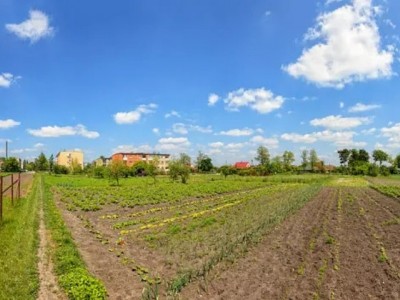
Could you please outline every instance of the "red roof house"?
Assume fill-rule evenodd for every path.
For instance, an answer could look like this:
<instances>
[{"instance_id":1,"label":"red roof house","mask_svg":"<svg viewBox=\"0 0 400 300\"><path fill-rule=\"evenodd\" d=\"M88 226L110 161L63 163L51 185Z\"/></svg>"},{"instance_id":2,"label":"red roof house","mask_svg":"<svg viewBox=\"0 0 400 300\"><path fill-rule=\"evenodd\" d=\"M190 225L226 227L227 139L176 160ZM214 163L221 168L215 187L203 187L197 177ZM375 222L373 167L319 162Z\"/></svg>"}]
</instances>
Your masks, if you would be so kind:
<instances>
[{"instance_id":1,"label":"red roof house","mask_svg":"<svg viewBox=\"0 0 400 300\"><path fill-rule=\"evenodd\" d=\"M251 166L249 162L236 162L234 166L237 169L246 169L251 167L249 166Z\"/></svg>"}]
</instances>

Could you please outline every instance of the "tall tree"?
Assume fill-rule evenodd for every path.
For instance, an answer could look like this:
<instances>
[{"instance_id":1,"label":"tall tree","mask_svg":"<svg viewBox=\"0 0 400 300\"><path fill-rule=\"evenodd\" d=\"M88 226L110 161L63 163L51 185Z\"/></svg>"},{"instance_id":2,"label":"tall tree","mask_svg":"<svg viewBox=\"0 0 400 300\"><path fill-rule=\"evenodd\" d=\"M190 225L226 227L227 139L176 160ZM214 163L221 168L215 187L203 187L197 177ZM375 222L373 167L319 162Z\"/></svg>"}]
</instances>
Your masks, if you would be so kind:
<instances>
[{"instance_id":1,"label":"tall tree","mask_svg":"<svg viewBox=\"0 0 400 300\"><path fill-rule=\"evenodd\" d=\"M337 151L339 155L340 164L343 166L346 165L349 159L350 154L351 154L350 150L346 149L342 149Z\"/></svg>"},{"instance_id":2,"label":"tall tree","mask_svg":"<svg viewBox=\"0 0 400 300\"><path fill-rule=\"evenodd\" d=\"M369 158L370 158L369 154L366 150L362 149L360 149L359 152L359 161L365 162L369 162Z\"/></svg>"},{"instance_id":3,"label":"tall tree","mask_svg":"<svg viewBox=\"0 0 400 300\"><path fill-rule=\"evenodd\" d=\"M48 160L49 170L51 174L53 172L54 164L54 158L53 154L51 154Z\"/></svg>"},{"instance_id":4,"label":"tall tree","mask_svg":"<svg viewBox=\"0 0 400 300\"><path fill-rule=\"evenodd\" d=\"M47 158L46 157L42 151L37 158L35 160L35 166L37 171L47 171L49 167Z\"/></svg>"},{"instance_id":5,"label":"tall tree","mask_svg":"<svg viewBox=\"0 0 400 300\"><path fill-rule=\"evenodd\" d=\"M380 166L382 166L382 162L387 161L388 161L389 157L389 155L385 152L382 150L374 150L372 154L372 156L375 162L379 162Z\"/></svg>"},{"instance_id":6,"label":"tall tree","mask_svg":"<svg viewBox=\"0 0 400 300\"><path fill-rule=\"evenodd\" d=\"M301 164L304 171L306 170L308 163L308 152L307 150L303 150L301 154L302 164Z\"/></svg>"},{"instance_id":7,"label":"tall tree","mask_svg":"<svg viewBox=\"0 0 400 300\"><path fill-rule=\"evenodd\" d=\"M292 164L293 164L295 160L294 153L290 151L284 151L283 156L282 154L284 169L285 167L285 171L289 171L292 170Z\"/></svg>"},{"instance_id":8,"label":"tall tree","mask_svg":"<svg viewBox=\"0 0 400 300\"><path fill-rule=\"evenodd\" d=\"M255 158L259 163L259 165L263 166L267 166L270 162L270 155L268 149L264 146L259 146L257 149L257 155Z\"/></svg>"},{"instance_id":9,"label":"tall tree","mask_svg":"<svg viewBox=\"0 0 400 300\"><path fill-rule=\"evenodd\" d=\"M318 158L317 153L315 149L311 149L313 150L310 150L309 157L310 164L311 166L311 170L314 171L314 168L319 159Z\"/></svg>"}]
</instances>

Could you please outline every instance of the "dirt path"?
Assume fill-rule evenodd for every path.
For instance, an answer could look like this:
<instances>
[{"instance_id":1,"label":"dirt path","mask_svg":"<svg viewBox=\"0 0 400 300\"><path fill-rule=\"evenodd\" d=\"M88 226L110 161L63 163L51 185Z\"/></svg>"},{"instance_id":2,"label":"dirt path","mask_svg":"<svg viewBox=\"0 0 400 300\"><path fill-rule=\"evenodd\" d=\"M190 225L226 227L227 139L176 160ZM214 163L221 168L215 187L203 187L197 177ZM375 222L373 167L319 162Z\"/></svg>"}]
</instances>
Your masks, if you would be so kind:
<instances>
[{"instance_id":1,"label":"dirt path","mask_svg":"<svg viewBox=\"0 0 400 300\"><path fill-rule=\"evenodd\" d=\"M181 299L400 299L399 252L400 237L398 234L400 227L399 223L384 227L383 222L391 220L400 213L400 203L377 193L368 188L324 188L317 196L295 215L288 219L270 234L256 247L232 265L221 266L214 269L206 281L194 283L182 291ZM387 247L387 259L382 258L382 247Z\"/></svg>"},{"instance_id":2,"label":"dirt path","mask_svg":"<svg viewBox=\"0 0 400 300\"><path fill-rule=\"evenodd\" d=\"M39 279L40 283L38 296L38 300L60 300L67 299L61 290L58 285L57 279L53 271L53 264L51 260L48 252L50 239L47 231L45 227L44 219L43 204L43 186L41 183L38 190L40 194L39 196L40 202L39 221L40 219L39 230L39 236L38 263Z\"/></svg>"}]
</instances>

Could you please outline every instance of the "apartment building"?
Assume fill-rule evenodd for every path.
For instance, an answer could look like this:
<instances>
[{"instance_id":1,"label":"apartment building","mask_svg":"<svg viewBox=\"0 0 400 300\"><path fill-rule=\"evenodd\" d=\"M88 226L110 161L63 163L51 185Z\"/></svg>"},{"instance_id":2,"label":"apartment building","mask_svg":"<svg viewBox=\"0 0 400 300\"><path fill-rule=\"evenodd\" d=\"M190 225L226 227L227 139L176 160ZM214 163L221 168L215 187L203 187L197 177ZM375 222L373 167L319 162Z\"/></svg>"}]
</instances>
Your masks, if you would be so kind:
<instances>
[{"instance_id":1,"label":"apartment building","mask_svg":"<svg viewBox=\"0 0 400 300\"><path fill-rule=\"evenodd\" d=\"M116 153L111 156L112 161L122 161L129 167L133 166L136 163L142 161L149 163L156 160L157 162L157 167L161 170L166 171L170 170L169 169L170 154L150 153Z\"/></svg>"},{"instance_id":2,"label":"apartment building","mask_svg":"<svg viewBox=\"0 0 400 300\"><path fill-rule=\"evenodd\" d=\"M72 163L75 162L81 166L83 169L84 165L84 156L82 151L72 150L73 151L68 151L64 150L59 152L56 157L56 164L64 166L68 168L72 167Z\"/></svg>"}]
</instances>

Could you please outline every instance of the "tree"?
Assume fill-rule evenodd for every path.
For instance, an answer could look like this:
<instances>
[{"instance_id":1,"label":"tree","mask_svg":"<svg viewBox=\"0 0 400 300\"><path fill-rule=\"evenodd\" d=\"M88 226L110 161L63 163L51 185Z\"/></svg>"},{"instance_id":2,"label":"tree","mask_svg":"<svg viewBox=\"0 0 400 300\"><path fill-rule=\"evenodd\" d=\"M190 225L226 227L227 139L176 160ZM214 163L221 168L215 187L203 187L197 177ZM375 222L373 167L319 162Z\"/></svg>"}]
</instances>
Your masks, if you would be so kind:
<instances>
[{"instance_id":1,"label":"tree","mask_svg":"<svg viewBox=\"0 0 400 300\"><path fill-rule=\"evenodd\" d=\"M223 175L226 180L227 176L232 174L232 167L228 165L224 165L219 168L219 172Z\"/></svg>"},{"instance_id":2,"label":"tree","mask_svg":"<svg viewBox=\"0 0 400 300\"><path fill-rule=\"evenodd\" d=\"M83 171L82 167L79 163L77 159L73 159L71 163L71 173L75 175L77 174L81 174Z\"/></svg>"},{"instance_id":3,"label":"tree","mask_svg":"<svg viewBox=\"0 0 400 300\"><path fill-rule=\"evenodd\" d=\"M393 161L393 166L396 168L400 168L400 154L398 155L397 155Z\"/></svg>"},{"instance_id":4,"label":"tree","mask_svg":"<svg viewBox=\"0 0 400 300\"><path fill-rule=\"evenodd\" d=\"M213 168L213 166L211 158L206 155L205 155L200 152L199 153L197 160L197 170L200 172L210 172Z\"/></svg>"},{"instance_id":5,"label":"tree","mask_svg":"<svg viewBox=\"0 0 400 300\"><path fill-rule=\"evenodd\" d=\"M346 149L342 149L337 151L339 155L340 164L343 166L346 165L349 159L350 154L351 154L350 150Z\"/></svg>"},{"instance_id":6,"label":"tree","mask_svg":"<svg viewBox=\"0 0 400 300\"><path fill-rule=\"evenodd\" d=\"M285 151L282 156L283 160L283 164L285 171L291 171L293 167L292 164L293 164L295 160L294 153L290 151Z\"/></svg>"},{"instance_id":7,"label":"tree","mask_svg":"<svg viewBox=\"0 0 400 300\"><path fill-rule=\"evenodd\" d=\"M302 164L301 164L304 171L306 170L308 163L308 152L307 150L303 150L301 154Z\"/></svg>"},{"instance_id":8,"label":"tree","mask_svg":"<svg viewBox=\"0 0 400 300\"><path fill-rule=\"evenodd\" d=\"M259 165L264 166L265 166L269 165L270 161L270 156L269 152L267 148L263 146L259 146L257 149L257 155L255 158L255 160L259 162Z\"/></svg>"},{"instance_id":9,"label":"tree","mask_svg":"<svg viewBox=\"0 0 400 300\"><path fill-rule=\"evenodd\" d=\"M367 162L367 163L369 162L369 158L370 158L369 154L366 150L362 149L359 150L359 155L358 160L363 162Z\"/></svg>"},{"instance_id":10,"label":"tree","mask_svg":"<svg viewBox=\"0 0 400 300\"><path fill-rule=\"evenodd\" d=\"M389 155L385 152L382 150L374 150L372 156L375 162L375 164L378 160L381 167L382 166L382 162L387 161L388 161L389 157Z\"/></svg>"},{"instance_id":11,"label":"tree","mask_svg":"<svg viewBox=\"0 0 400 300\"><path fill-rule=\"evenodd\" d=\"M310 150L309 156L309 160L311 167L311 169L314 173L314 168L319 159L318 158L317 153L315 149L311 149L313 150Z\"/></svg>"},{"instance_id":12,"label":"tree","mask_svg":"<svg viewBox=\"0 0 400 300\"><path fill-rule=\"evenodd\" d=\"M158 171L159 159L156 157L154 157L153 160L148 162L147 169L147 174L151 177L153 178L154 182L155 185L156 181L156 176L158 175Z\"/></svg>"},{"instance_id":13,"label":"tree","mask_svg":"<svg viewBox=\"0 0 400 300\"><path fill-rule=\"evenodd\" d=\"M49 170L50 174L51 173L53 172L54 164L54 158L53 154L51 154L48 160Z\"/></svg>"},{"instance_id":14,"label":"tree","mask_svg":"<svg viewBox=\"0 0 400 300\"><path fill-rule=\"evenodd\" d=\"M273 158L270 164L270 168L269 168L271 173L282 173L284 169L282 161L282 158L279 156L277 156Z\"/></svg>"},{"instance_id":15,"label":"tree","mask_svg":"<svg viewBox=\"0 0 400 300\"><path fill-rule=\"evenodd\" d=\"M191 169L190 164L190 158L187 154L183 153L181 153L179 158L177 159L171 160L169 163L169 173L170 177L173 181L178 180L179 176L181 178L181 182L186 184L190 174Z\"/></svg>"},{"instance_id":16,"label":"tree","mask_svg":"<svg viewBox=\"0 0 400 300\"><path fill-rule=\"evenodd\" d=\"M47 171L49 168L48 161L46 157L42 151L39 156L35 160L35 167L37 171Z\"/></svg>"},{"instance_id":17,"label":"tree","mask_svg":"<svg viewBox=\"0 0 400 300\"><path fill-rule=\"evenodd\" d=\"M13 157L10 157L5 159L2 165L2 171L7 172L19 172L20 170L20 164L17 158Z\"/></svg>"},{"instance_id":18,"label":"tree","mask_svg":"<svg viewBox=\"0 0 400 300\"><path fill-rule=\"evenodd\" d=\"M126 171L127 173L127 168L125 164L121 161L117 160L113 160L106 168L106 173L108 176L110 181L111 180L115 180L117 185L119 185L119 178L120 178L125 175Z\"/></svg>"}]
</instances>

